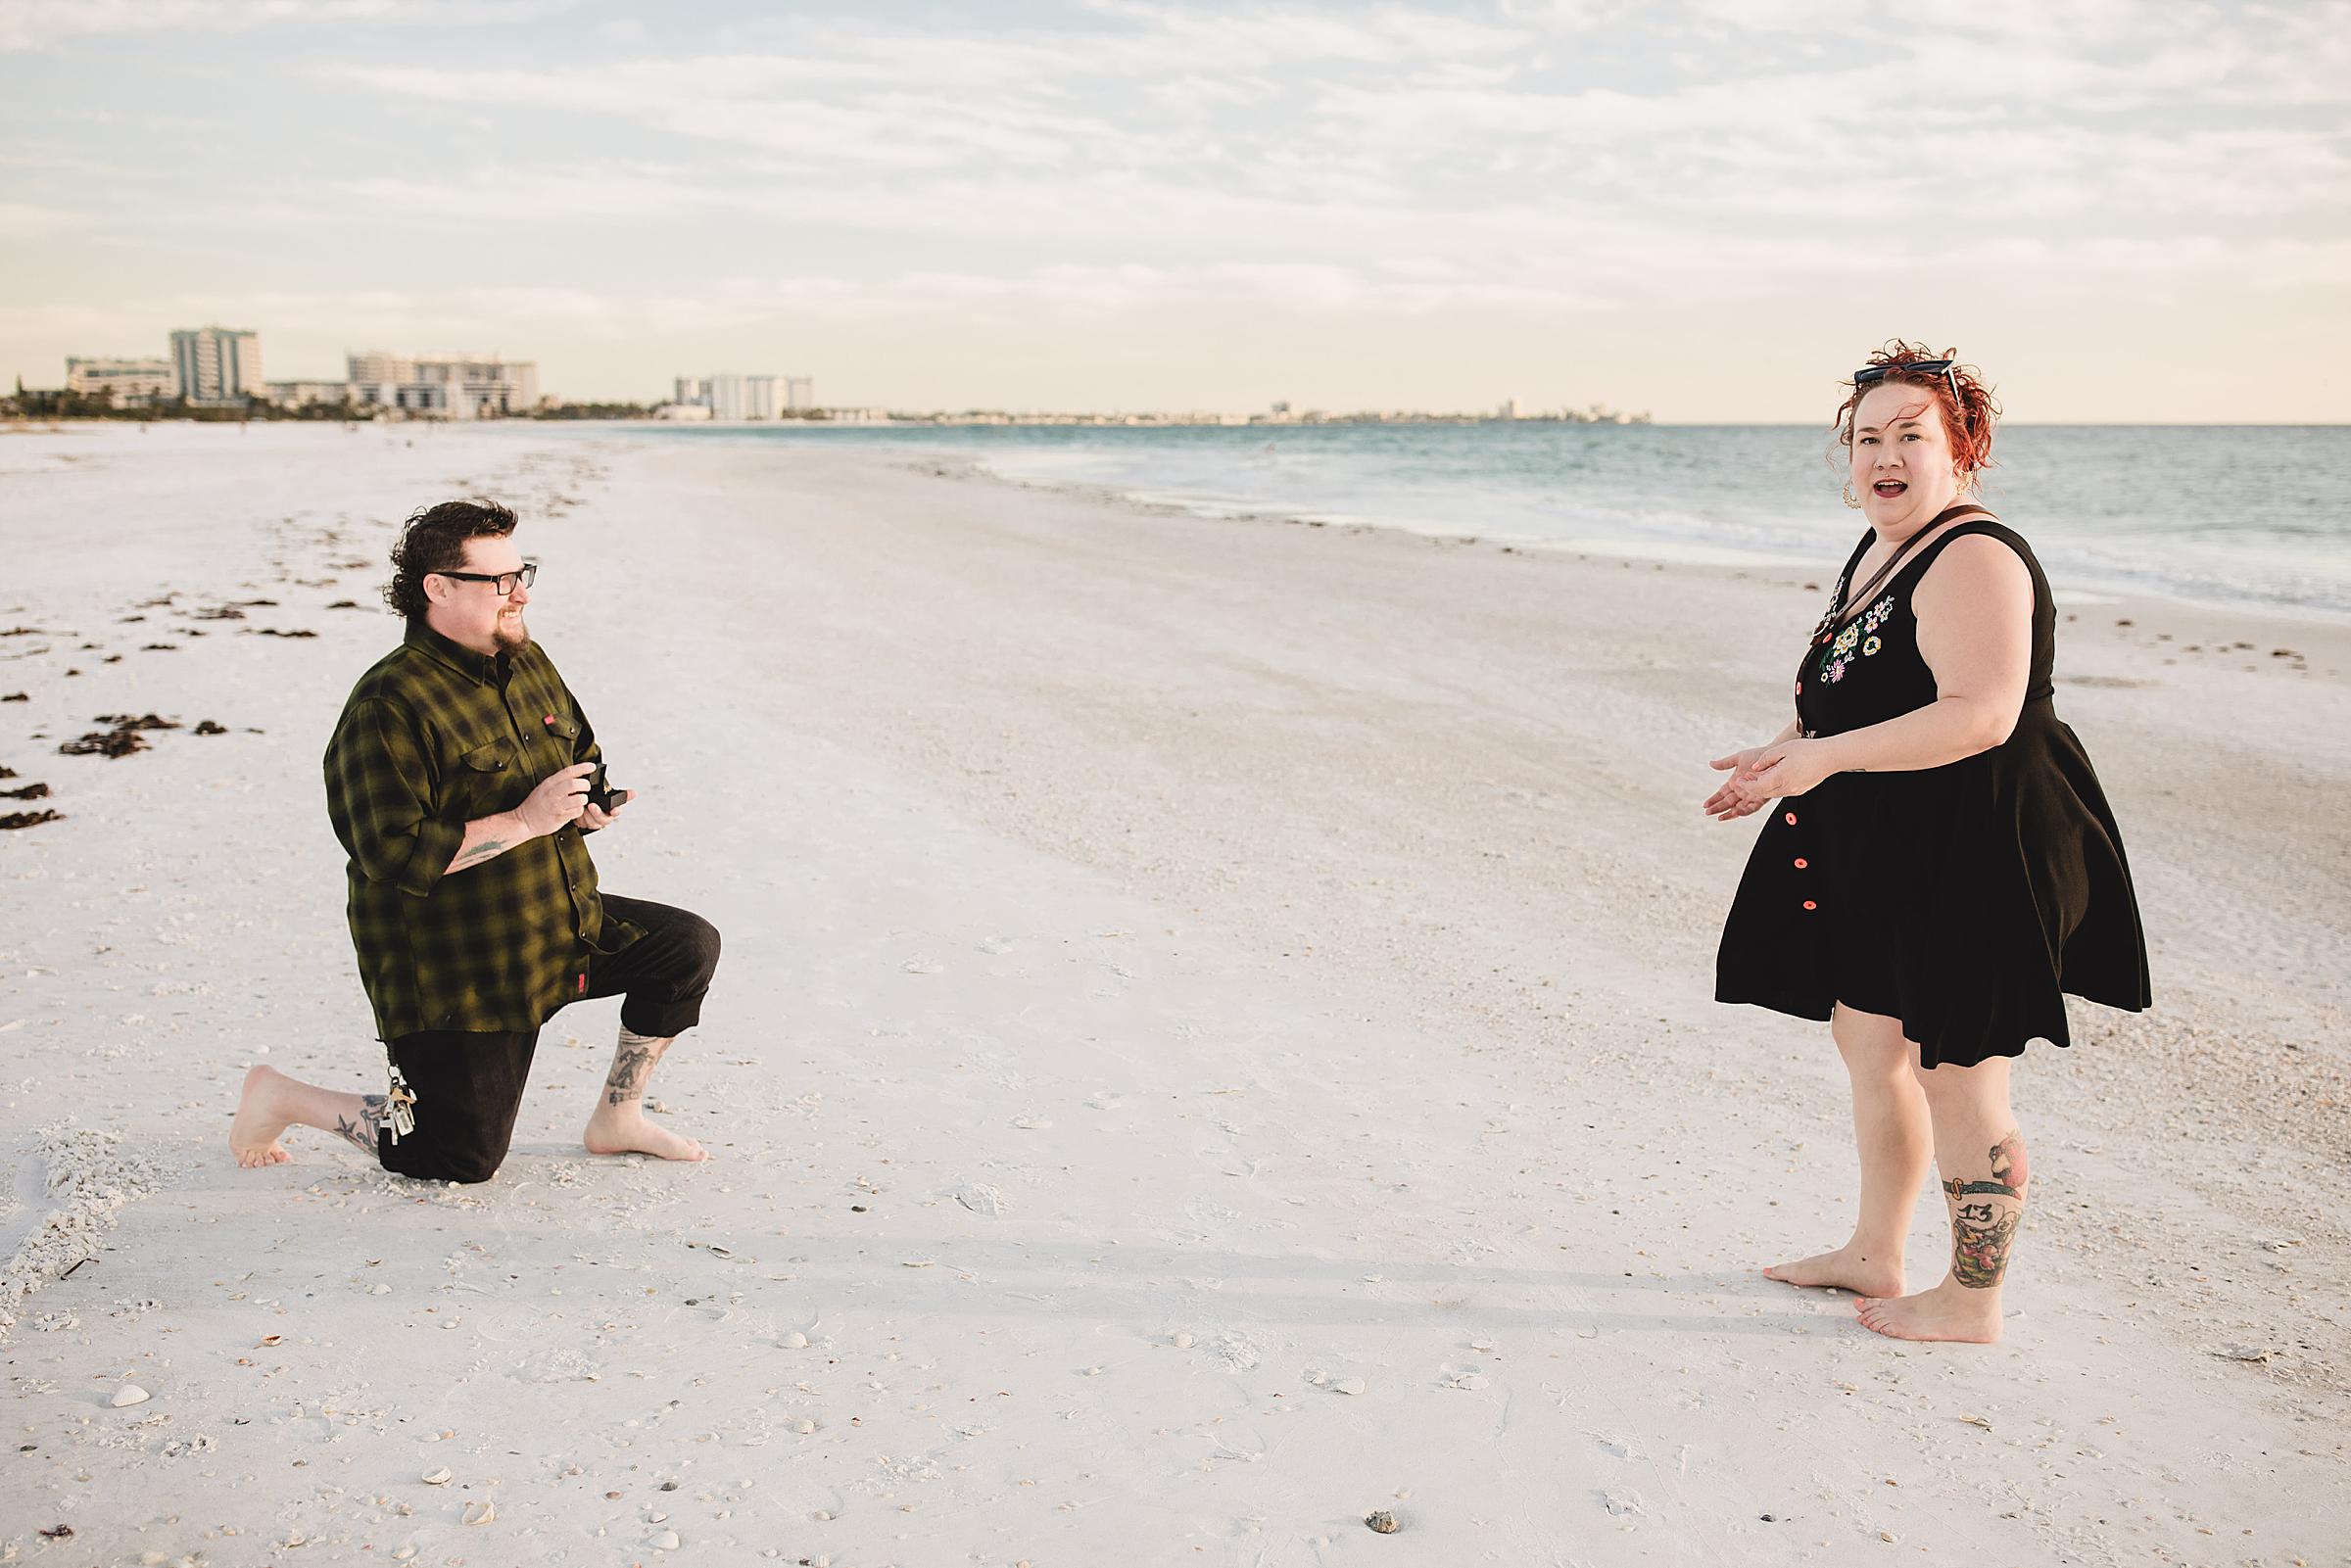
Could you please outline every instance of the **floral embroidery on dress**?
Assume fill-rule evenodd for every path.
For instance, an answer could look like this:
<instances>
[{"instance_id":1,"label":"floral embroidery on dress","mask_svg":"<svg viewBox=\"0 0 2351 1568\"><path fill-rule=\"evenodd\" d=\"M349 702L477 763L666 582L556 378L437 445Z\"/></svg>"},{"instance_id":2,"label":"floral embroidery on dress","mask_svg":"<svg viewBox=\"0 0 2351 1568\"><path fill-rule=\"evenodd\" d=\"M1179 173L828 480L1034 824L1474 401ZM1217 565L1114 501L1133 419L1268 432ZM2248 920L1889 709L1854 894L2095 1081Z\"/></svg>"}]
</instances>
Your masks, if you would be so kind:
<instances>
[{"instance_id":1,"label":"floral embroidery on dress","mask_svg":"<svg viewBox=\"0 0 2351 1568\"><path fill-rule=\"evenodd\" d=\"M1827 647L1822 660L1822 678L1831 683L1841 682L1849 666L1861 657L1875 656L1885 645L1876 632L1891 623L1895 602L1894 594L1888 594L1831 637L1829 631L1846 587L1841 578L1829 614L1824 616L1815 633L1816 640Z\"/></svg>"}]
</instances>

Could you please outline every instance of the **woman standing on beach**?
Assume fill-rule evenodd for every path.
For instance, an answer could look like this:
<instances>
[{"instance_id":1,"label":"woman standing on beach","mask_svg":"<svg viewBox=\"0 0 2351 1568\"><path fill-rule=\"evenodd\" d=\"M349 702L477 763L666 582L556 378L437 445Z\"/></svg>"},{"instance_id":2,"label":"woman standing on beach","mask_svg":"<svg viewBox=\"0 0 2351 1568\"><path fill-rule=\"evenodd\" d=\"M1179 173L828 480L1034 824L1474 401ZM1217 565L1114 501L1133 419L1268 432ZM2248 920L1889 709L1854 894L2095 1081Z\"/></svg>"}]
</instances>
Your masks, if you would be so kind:
<instances>
[{"instance_id":1,"label":"woman standing on beach","mask_svg":"<svg viewBox=\"0 0 2351 1568\"><path fill-rule=\"evenodd\" d=\"M1731 775L1703 808L1722 822L1770 809L1725 924L1716 997L1828 1022L1850 1077L1861 1170L1859 1216L1850 1240L1833 1252L1764 1270L1774 1280L1855 1291L1864 1324L1894 1338L1992 1342L2001 1334L2000 1286L2026 1201L2030 1163L2010 1106L2009 1065L2035 1037L2070 1044L2061 992L2137 1011L2150 1002L2143 938L2120 838L2087 754L2052 707L2054 605L2027 543L1968 499L1989 459L1998 408L1972 368L1897 341L1857 371L1837 417L1851 468L1845 499L1868 519L1796 675L1794 719L1771 741L1711 762ZM1931 1157L1941 1175L1954 1230L1949 1273L1933 1290L1903 1295L1907 1225Z\"/></svg>"}]
</instances>

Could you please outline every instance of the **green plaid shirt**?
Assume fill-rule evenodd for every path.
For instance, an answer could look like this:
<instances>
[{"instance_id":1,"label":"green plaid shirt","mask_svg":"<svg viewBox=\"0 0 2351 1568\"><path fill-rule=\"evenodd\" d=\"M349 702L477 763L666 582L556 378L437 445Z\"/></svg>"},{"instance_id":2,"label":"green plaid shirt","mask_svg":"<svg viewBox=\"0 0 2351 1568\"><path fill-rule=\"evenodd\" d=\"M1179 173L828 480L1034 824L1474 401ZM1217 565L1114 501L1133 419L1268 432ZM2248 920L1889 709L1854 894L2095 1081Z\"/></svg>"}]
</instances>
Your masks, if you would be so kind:
<instances>
[{"instance_id":1,"label":"green plaid shirt","mask_svg":"<svg viewBox=\"0 0 2351 1568\"><path fill-rule=\"evenodd\" d=\"M615 953L644 934L636 926L604 918L595 868L576 825L523 843L452 876L445 875L470 821L513 809L551 773L600 755L593 732L568 688L536 642L494 657L468 651L416 621L400 646L362 676L350 694L323 760L329 815L348 855L349 920L361 977L384 1041L426 1030L529 1031L585 989L595 955Z\"/></svg>"}]
</instances>

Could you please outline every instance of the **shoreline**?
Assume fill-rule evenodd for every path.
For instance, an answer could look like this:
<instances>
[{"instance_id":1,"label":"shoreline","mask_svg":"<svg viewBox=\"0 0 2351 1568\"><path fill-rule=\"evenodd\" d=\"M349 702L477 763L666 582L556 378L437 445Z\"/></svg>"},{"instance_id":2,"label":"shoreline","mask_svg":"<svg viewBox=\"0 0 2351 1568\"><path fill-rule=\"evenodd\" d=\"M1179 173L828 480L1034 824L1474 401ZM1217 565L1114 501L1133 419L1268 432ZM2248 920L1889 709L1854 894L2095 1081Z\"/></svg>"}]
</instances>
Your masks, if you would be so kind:
<instances>
[{"instance_id":1,"label":"shoreline","mask_svg":"<svg viewBox=\"0 0 2351 1568\"><path fill-rule=\"evenodd\" d=\"M1757 570L1817 564L1819 556L1805 552L1816 544L1821 554L1840 556L1853 535L1824 530L1818 540L1785 541L1768 547L1742 544L1716 546L1664 534L1649 538L1632 522L1609 538L1559 539L1509 527L1479 527L1405 516L1356 515L1322 505L1255 502L1244 498L1185 494L1153 480L1128 486L1007 470L999 457L957 445L941 445L939 454L979 465L1000 479L1048 491L1061 488L1120 504L1164 506L1205 517L1272 518L1319 527L1367 526L1438 538L1506 545L1531 552L1564 552L1653 562ZM2081 607L2143 599L2197 610L2262 616L2294 625L2351 626L2351 600L2335 607L2214 586L2200 593L2106 575L2096 566L2082 569L2061 559L2050 571L2060 603ZM845 445L898 443L920 450L922 425L854 427L792 433L786 439L840 440ZM785 431L748 424L723 427L644 425L637 428L647 437L732 442L775 439ZM1719 430L1727 433L1810 428L1802 426L1660 426L1670 430ZM1315 430L1319 427L1201 427L1205 430L1239 430L1242 436ZM2161 427L2050 425L2018 429L2135 431ZM2334 429L2339 427L2188 426L2189 430ZM2081 542L2062 538L2051 541L2060 556Z\"/></svg>"},{"instance_id":2,"label":"shoreline","mask_svg":"<svg viewBox=\"0 0 2351 1568\"><path fill-rule=\"evenodd\" d=\"M1559 540L1497 529L1470 531L1453 524L1286 506L1009 473L989 467L986 459L951 447L938 452L1007 483L1048 492L1064 491L1116 505L1162 509L1214 520L1276 521L1319 528L1374 528L1463 544L1486 544L1523 552L1752 572L1819 568L1812 556L1722 546L1720 558L1708 558L1709 546L1666 539ZM265 427L362 429L487 436L598 439L616 435L653 440L766 438L784 434L918 445L924 431L1067 429L1106 431L1200 430L1287 433L1380 427L1340 421L1312 424L1001 425L990 422L782 421L709 425L653 420L535 420L515 418L470 424L429 421L259 421ZM2244 616L2293 626L2351 627L2351 609L2221 592L2193 594L2135 582L2096 580L2079 586L2053 579L2051 589L2061 608L2099 608L2135 602L2195 613ZM2166 430L2306 431L2340 430L2346 426L2259 424L2106 425L2009 422L2013 430ZM70 420L0 423L0 433L25 435L103 431L127 421ZM1684 431L1806 430L1806 423L1657 423L1644 428ZM1429 423L1502 426L1587 423L1484 417ZM196 430L225 421L156 421Z\"/></svg>"},{"instance_id":3,"label":"shoreline","mask_svg":"<svg viewBox=\"0 0 2351 1568\"><path fill-rule=\"evenodd\" d=\"M1764 728L1815 605L1814 577L1580 561L1381 531L1210 521L851 451L333 431L237 450L205 438L1 479L18 577L0 596L0 763L52 784L67 820L0 836L0 885L34 918L0 941L0 1035L20 1065L4 1102L23 1193L38 1157L20 1130L62 1120L151 1149L171 1174L120 1211L93 1263L28 1297L7 1344L27 1489L93 1552L239 1552L297 1533L329 1549L610 1562L671 1532L729 1560L1369 1562L1373 1506L1447 1561L1800 1561L1903 1546L2032 1561L2319 1560L2351 1531L2351 1353L2340 1307L2351 1231L2327 1199L2348 1148L2351 834L2326 810L2351 772L2351 632L2298 643L2308 668L2161 662L2160 639L2256 641L2250 621L2137 605L2060 627L2060 697L2114 796L2156 943L2157 1014L2082 1014L2073 1052L2029 1051L2018 1091L2038 1183L2004 1345L1986 1351L1876 1341L1840 1298L1765 1285L1751 1268L1825 1241L1849 1203L1850 1132L1825 1030L1707 999L1707 956L1750 836L1700 819L1705 757ZM283 1168L236 1172L221 1141L244 1062L345 1085L372 1065L314 774L325 723L396 627L365 608L396 518L462 485L511 498L548 565L532 619L645 808L595 848L607 887L696 908L727 933L713 1008L652 1087L719 1160L690 1171L583 1156L574 1115L609 1059L609 1005L549 1023L509 1166L487 1188L421 1189L310 1138ZM156 712L188 725L119 760L54 754L101 715ZM1926 1282L1941 1215L1922 1203L1911 1283Z\"/></svg>"},{"instance_id":4,"label":"shoreline","mask_svg":"<svg viewBox=\"0 0 2351 1568\"><path fill-rule=\"evenodd\" d=\"M1789 583L1801 578L1804 592L1826 593L1838 563L1788 559L1721 561L1624 551L1511 535L1477 533L1371 519L1345 520L1278 507L1215 508L1081 481L1041 480L1000 473L975 457L955 453L956 463L929 470L942 477L965 476L1049 496L1059 496L1134 514L1221 523L1327 529L1338 534L1383 533L1443 546L1576 562L1703 575L1723 580ZM2127 612L2117 617L2124 629L2159 619L2198 639L2193 650L2220 658L2232 651L2268 658L2295 630L2313 629L2328 662L2321 672L2331 679L2351 672L2351 615L2308 606L2252 600L2197 599L2141 589L2109 591L2066 590L2051 586L2061 624L2082 621L2084 612ZM2179 631L2156 632L2151 624L2148 649L2167 661L2189 649ZM2295 670L2310 662L2311 655L2300 655ZM2262 667L2237 661L2246 671Z\"/></svg>"}]
</instances>

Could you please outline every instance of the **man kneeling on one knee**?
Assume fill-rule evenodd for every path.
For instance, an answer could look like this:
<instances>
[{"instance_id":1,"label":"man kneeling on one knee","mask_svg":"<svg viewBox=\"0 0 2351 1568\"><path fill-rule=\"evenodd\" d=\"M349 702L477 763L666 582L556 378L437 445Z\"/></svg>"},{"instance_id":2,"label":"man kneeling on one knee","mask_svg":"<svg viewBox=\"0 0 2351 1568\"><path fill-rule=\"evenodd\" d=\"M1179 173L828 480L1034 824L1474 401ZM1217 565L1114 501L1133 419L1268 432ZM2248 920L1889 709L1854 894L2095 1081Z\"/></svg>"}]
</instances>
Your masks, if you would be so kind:
<instances>
[{"instance_id":1,"label":"man kneeling on one knee","mask_svg":"<svg viewBox=\"0 0 2351 1568\"><path fill-rule=\"evenodd\" d=\"M643 1103L649 1074L678 1035L696 1023L719 955L719 933L698 916L663 905L600 894L584 835L615 823L631 792L590 799L600 751L579 704L523 622L536 570L513 546L514 514L501 505L447 502L414 515L395 547L387 599L408 619L403 643L363 675L350 695L324 757L329 815L348 855L349 919L360 974L393 1070L386 1094L342 1093L300 1082L264 1066L249 1070L229 1140L243 1167L286 1162L278 1136L293 1123L336 1133L402 1175L464 1182L488 1181L505 1158L542 1022L567 1002L623 995L618 1050L583 1134L588 1151L699 1162L707 1155L696 1141L646 1119Z\"/></svg>"}]
</instances>

